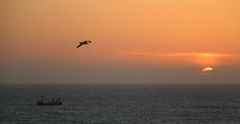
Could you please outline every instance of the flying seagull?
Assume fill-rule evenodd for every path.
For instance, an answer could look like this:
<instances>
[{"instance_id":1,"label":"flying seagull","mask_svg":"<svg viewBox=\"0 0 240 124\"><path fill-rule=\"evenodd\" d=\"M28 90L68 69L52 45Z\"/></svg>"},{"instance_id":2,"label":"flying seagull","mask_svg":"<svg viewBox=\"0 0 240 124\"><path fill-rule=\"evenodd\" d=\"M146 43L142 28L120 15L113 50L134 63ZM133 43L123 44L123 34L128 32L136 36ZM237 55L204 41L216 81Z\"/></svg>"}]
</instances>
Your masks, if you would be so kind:
<instances>
[{"instance_id":1,"label":"flying seagull","mask_svg":"<svg viewBox=\"0 0 240 124\"><path fill-rule=\"evenodd\" d=\"M82 46L83 45L87 45L91 43L93 43L89 40L83 40L85 41L80 41L78 46L75 48L78 48Z\"/></svg>"}]
</instances>

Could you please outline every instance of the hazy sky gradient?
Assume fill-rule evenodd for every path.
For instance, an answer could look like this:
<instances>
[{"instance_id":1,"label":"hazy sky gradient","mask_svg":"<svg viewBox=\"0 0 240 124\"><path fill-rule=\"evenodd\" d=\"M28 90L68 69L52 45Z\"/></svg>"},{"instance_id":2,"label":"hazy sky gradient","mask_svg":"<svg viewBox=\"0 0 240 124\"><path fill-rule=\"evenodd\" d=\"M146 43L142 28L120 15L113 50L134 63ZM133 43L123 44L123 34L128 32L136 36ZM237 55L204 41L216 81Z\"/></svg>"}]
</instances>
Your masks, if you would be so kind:
<instances>
[{"instance_id":1,"label":"hazy sky gradient","mask_svg":"<svg viewBox=\"0 0 240 124\"><path fill-rule=\"evenodd\" d=\"M0 83L218 83L238 83L240 80L239 76L240 70L240 61L239 57L240 51L240 0L40 0L0 0L0 43L1 41L0 60L1 74ZM93 40L93 44L77 49L75 47L81 39ZM201 75L201 69L210 65L215 69L212 73L206 76Z\"/></svg>"}]
</instances>

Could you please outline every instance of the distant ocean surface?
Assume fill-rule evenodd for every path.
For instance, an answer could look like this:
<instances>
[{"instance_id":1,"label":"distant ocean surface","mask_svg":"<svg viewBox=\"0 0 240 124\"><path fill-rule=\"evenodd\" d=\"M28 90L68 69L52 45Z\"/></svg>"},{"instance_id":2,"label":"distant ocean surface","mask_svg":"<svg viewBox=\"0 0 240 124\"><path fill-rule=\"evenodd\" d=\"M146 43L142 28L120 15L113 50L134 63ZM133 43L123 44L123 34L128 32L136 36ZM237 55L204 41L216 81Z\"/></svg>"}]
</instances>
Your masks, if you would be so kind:
<instances>
[{"instance_id":1,"label":"distant ocean surface","mask_svg":"<svg viewBox=\"0 0 240 124\"><path fill-rule=\"evenodd\" d=\"M66 124L70 123L81 124L206 124L240 124L240 85L0 85L0 124ZM43 96L50 98L61 95L63 104L62 106L36 106L36 100Z\"/></svg>"}]
</instances>

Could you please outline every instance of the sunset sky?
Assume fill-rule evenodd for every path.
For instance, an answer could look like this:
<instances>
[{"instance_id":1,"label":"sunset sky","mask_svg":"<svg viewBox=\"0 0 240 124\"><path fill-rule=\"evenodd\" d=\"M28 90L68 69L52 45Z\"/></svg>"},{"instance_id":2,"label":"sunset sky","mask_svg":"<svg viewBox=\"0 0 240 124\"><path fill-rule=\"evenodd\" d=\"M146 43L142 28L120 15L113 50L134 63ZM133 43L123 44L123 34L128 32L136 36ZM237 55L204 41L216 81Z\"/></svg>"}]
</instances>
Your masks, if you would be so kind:
<instances>
[{"instance_id":1,"label":"sunset sky","mask_svg":"<svg viewBox=\"0 0 240 124\"><path fill-rule=\"evenodd\" d=\"M0 0L0 41L1 45L0 56L0 83L240 83L240 14L240 0ZM90 40L94 43L75 49L80 40ZM207 73L203 75L202 70L207 67L212 67L211 73Z\"/></svg>"}]
</instances>

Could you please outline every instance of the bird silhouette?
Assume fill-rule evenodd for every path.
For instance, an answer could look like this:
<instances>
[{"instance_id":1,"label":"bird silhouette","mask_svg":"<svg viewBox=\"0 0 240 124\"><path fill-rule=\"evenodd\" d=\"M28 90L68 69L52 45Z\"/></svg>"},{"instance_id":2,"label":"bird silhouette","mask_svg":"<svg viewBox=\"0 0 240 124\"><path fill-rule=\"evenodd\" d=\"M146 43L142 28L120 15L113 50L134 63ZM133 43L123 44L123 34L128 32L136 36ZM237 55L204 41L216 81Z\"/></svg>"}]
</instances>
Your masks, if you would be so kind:
<instances>
[{"instance_id":1,"label":"bird silhouette","mask_svg":"<svg viewBox=\"0 0 240 124\"><path fill-rule=\"evenodd\" d=\"M89 40L83 40L85 41L80 41L78 46L75 48L78 48L82 46L83 45L87 45L93 42Z\"/></svg>"}]
</instances>

